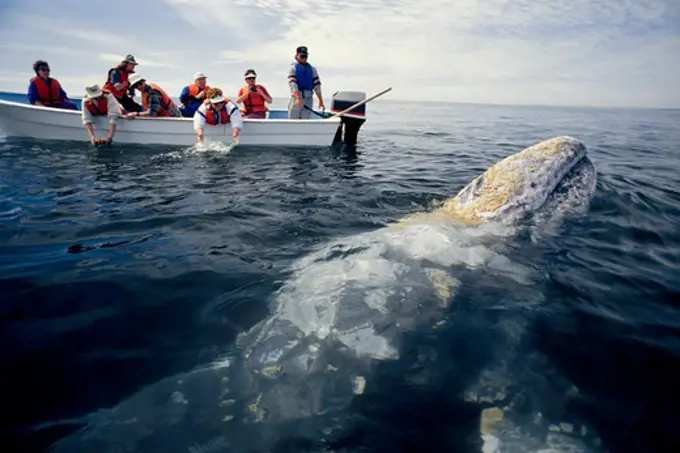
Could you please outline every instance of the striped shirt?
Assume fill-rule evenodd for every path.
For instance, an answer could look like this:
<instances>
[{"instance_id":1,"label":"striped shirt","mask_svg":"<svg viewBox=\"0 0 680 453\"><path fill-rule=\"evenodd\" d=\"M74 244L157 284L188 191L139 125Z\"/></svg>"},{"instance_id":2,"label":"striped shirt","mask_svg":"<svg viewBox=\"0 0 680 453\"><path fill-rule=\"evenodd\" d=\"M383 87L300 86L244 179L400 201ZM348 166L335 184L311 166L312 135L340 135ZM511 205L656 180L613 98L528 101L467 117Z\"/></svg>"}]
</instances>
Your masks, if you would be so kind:
<instances>
[{"instance_id":1,"label":"striped shirt","mask_svg":"<svg viewBox=\"0 0 680 453\"><path fill-rule=\"evenodd\" d=\"M149 89L148 93L149 109L149 113L151 116L155 116L159 114L161 110L162 103L162 97L161 93L153 89ZM175 117L181 117L181 113L177 106L173 102L173 105L168 109L171 115Z\"/></svg>"}]
</instances>

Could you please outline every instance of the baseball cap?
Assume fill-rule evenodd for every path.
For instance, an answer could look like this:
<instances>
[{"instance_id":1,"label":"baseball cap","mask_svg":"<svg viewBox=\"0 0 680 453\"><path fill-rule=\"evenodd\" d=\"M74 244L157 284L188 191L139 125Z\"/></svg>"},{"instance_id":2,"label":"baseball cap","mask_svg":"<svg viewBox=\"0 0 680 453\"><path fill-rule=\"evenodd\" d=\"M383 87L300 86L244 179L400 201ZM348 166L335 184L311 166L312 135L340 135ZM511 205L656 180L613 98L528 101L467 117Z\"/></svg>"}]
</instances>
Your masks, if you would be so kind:
<instances>
[{"instance_id":1,"label":"baseball cap","mask_svg":"<svg viewBox=\"0 0 680 453\"><path fill-rule=\"evenodd\" d=\"M296 48L296 53L302 55L308 55L308 50L306 46L300 46Z\"/></svg>"}]
</instances>

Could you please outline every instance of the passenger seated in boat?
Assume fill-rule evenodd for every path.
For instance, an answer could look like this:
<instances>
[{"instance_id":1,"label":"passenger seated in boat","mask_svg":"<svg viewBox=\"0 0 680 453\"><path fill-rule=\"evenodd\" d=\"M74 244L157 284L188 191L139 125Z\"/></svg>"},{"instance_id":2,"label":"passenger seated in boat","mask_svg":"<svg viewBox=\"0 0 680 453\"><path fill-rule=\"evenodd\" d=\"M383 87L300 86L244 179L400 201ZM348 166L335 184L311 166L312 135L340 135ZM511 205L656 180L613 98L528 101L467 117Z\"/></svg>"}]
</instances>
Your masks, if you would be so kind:
<instances>
[{"instance_id":1,"label":"passenger seated in boat","mask_svg":"<svg viewBox=\"0 0 680 453\"><path fill-rule=\"evenodd\" d=\"M257 75L254 69L249 69L244 73L246 85L240 88L236 102L243 103L244 107L242 111L246 118L258 118L265 119L268 109L264 103L271 103L272 99L265 87L256 83L256 79Z\"/></svg>"},{"instance_id":2,"label":"passenger seated in boat","mask_svg":"<svg viewBox=\"0 0 680 453\"><path fill-rule=\"evenodd\" d=\"M209 101L199 106L193 118L194 125L194 129L197 133L197 138L199 142L204 143L204 129L206 124L214 126L225 124L231 124L232 128L232 139L238 142L240 130L243 126L241 114L237 106L227 98L223 96L222 90L218 88L212 88L205 93Z\"/></svg>"},{"instance_id":3,"label":"passenger seated in boat","mask_svg":"<svg viewBox=\"0 0 680 453\"><path fill-rule=\"evenodd\" d=\"M149 117L181 117L181 113L178 108L172 100L162 88L155 84L147 84L145 78L135 74L129 80L130 88L138 90L141 93L143 110L142 112L131 112L125 118L132 119L138 116Z\"/></svg>"},{"instance_id":4,"label":"passenger seated in boat","mask_svg":"<svg viewBox=\"0 0 680 453\"><path fill-rule=\"evenodd\" d=\"M132 98L134 92L129 85L129 78L131 74L134 74L137 63L133 55L128 54L120 64L110 69L107 75L107 79L102 89L114 95L121 106L128 112L140 112L143 110L142 106L135 102Z\"/></svg>"},{"instance_id":5,"label":"passenger seated in boat","mask_svg":"<svg viewBox=\"0 0 680 453\"><path fill-rule=\"evenodd\" d=\"M81 113L83 124L88 132L92 144L106 144L111 143L115 133L118 118L125 116L124 110L113 95L102 90L98 84L94 84L85 88L86 93L83 99ZM106 116L108 119L109 129L106 139L99 139L95 133L92 124L95 116Z\"/></svg>"},{"instance_id":6,"label":"passenger seated in boat","mask_svg":"<svg viewBox=\"0 0 680 453\"><path fill-rule=\"evenodd\" d=\"M179 99L181 103L179 107L183 117L193 117L197 108L204 102L206 91L210 88L206 83L206 77L201 71L194 74L194 83L183 88L180 94Z\"/></svg>"},{"instance_id":7,"label":"passenger seated in boat","mask_svg":"<svg viewBox=\"0 0 680 453\"><path fill-rule=\"evenodd\" d=\"M39 60L34 63L33 67L36 77L32 78L29 85L27 95L30 104L56 108L77 110L77 105L69 100L67 94L61 86L58 80L50 77L50 69L48 63L42 60Z\"/></svg>"}]
</instances>

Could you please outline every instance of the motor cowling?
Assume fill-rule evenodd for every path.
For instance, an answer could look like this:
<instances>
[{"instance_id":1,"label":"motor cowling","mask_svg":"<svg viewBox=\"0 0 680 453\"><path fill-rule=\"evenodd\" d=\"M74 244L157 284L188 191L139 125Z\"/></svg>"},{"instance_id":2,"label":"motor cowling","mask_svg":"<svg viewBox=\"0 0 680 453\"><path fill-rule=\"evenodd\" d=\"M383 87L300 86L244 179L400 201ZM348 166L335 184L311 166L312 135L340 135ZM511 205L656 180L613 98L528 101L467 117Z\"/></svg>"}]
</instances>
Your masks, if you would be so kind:
<instances>
[{"instance_id":1,"label":"motor cowling","mask_svg":"<svg viewBox=\"0 0 680 453\"><path fill-rule=\"evenodd\" d=\"M343 143L351 146L356 145L358 133L365 120L366 112L366 104L363 104L347 112L341 118L341 123L337 131L334 139L334 143ZM332 94L331 107L331 112L335 114L345 110L353 105L366 99L366 93L362 92L348 91L340 91Z\"/></svg>"}]
</instances>

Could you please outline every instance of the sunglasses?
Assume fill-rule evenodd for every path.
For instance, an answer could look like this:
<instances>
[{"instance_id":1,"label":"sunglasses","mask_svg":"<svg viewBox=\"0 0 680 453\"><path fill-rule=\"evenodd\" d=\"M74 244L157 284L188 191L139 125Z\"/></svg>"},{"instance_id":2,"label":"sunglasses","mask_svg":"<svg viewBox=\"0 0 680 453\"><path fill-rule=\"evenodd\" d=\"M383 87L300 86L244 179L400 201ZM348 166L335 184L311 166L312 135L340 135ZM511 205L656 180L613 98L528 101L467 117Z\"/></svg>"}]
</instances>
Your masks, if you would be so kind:
<instances>
[{"instance_id":1,"label":"sunglasses","mask_svg":"<svg viewBox=\"0 0 680 453\"><path fill-rule=\"evenodd\" d=\"M38 67L38 71L50 71L50 68L48 67L43 66L39 68Z\"/></svg>"},{"instance_id":2,"label":"sunglasses","mask_svg":"<svg viewBox=\"0 0 680 453\"><path fill-rule=\"evenodd\" d=\"M257 78L255 77L246 77L245 80L254 80Z\"/></svg>"}]
</instances>

